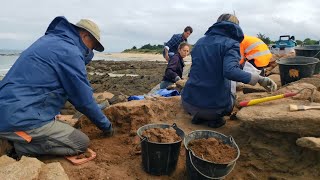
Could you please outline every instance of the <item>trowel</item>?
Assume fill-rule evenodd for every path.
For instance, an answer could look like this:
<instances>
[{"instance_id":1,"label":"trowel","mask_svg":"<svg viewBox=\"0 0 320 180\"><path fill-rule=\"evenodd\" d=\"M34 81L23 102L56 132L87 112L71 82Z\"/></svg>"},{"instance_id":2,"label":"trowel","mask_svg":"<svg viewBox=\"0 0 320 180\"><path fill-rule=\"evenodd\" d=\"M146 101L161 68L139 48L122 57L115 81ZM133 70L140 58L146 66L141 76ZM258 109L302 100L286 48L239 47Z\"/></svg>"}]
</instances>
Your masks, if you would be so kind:
<instances>
[{"instance_id":1,"label":"trowel","mask_svg":"<svg viewBox=\"0 0 320 180\"><path fill-rule=\"evenodd\" d=\"M299 105L290 104L289 106L289 110L292 111L302 111L306 110L315 109L320 110L320 105L315 106L311 106Z\"/></svg>"}]
</instances>

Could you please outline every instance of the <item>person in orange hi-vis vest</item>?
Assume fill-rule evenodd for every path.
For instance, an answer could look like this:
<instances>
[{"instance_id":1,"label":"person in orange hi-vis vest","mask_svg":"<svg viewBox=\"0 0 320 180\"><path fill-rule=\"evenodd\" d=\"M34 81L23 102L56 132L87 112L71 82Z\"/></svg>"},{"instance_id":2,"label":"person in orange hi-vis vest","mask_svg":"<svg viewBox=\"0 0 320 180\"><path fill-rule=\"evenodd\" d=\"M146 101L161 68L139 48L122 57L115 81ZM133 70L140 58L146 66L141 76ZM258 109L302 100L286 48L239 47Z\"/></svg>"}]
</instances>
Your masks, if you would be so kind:
<instances>
[{"instance_id":1,"label":"person in orange hi-vis vest","mask_svg":"<svg viewBox=\"0 0 320 180\"><path fill-rule=\"evenodd\" d=\"M260 39L256 37L252 36L244 35L244 39L243 40L240 44L240 51L241 57L240 64L243 66L246 61L247 61L253 65L253 66L259 70L261 70L269 64L270 60L272 57L272 55L267 45Z\"/></svg>"}]
</instances>

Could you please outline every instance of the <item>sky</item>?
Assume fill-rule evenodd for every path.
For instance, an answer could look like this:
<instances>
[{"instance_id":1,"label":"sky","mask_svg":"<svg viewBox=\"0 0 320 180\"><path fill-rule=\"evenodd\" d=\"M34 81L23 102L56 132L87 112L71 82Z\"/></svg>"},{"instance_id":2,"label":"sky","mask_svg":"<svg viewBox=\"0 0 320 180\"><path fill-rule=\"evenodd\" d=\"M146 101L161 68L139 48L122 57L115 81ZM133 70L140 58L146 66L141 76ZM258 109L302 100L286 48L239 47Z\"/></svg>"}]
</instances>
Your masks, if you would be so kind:
<instances>
[{"instance_id":1,"label":"sky","mask_svg":"<svg viewBox=\"0 0 320 180\"><path fill-rule=\"evenodd\" d=\"M101 31L101 39L102 43L105 47L105 52L120 52L133 46L140 47L146 44L162 44L170 39L173 34L182 33L184 28L189 25L193 27L194 31L188 39L189 43L194 44L200 38L201 38L208 28L215 23L217 18L224 13L235 13L240 22L240 26L245 34L255 36L259 33L264 34L272 40L277 40L280 35L293 35L299 40L303 40L306 38L320 40L320 1L310 0L257 0L253 1L247 0L159 0L59 0L9 0L1 2L0 19L0 49L6 49L23 50L27 48L35 41L44 34L46 29L52 20L57 16L65 16L71 23L75 23L84 18L92 20L97 23Z\"/></svg>"}]
</instances>

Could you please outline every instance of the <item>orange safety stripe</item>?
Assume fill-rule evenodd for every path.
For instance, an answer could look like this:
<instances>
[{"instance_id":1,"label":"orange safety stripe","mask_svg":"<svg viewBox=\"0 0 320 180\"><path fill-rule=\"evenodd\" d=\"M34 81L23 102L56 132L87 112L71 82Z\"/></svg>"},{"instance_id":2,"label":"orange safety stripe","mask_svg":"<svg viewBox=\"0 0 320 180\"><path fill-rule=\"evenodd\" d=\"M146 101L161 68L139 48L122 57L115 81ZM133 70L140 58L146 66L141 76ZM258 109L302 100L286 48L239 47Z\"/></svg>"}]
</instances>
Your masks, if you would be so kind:
<instances>
[{"instance_id":1,"label":"orange safety stripe","mask_svg":"<svg viewBox=\"0 0 320 180\"><path fill-rule=\"evenodd\" d=\"M25 140L29 143L31 142L32 138L32 137L25 132L23 131L18 131L14 133L16 134Z\"/></svg>"}]
</instances>

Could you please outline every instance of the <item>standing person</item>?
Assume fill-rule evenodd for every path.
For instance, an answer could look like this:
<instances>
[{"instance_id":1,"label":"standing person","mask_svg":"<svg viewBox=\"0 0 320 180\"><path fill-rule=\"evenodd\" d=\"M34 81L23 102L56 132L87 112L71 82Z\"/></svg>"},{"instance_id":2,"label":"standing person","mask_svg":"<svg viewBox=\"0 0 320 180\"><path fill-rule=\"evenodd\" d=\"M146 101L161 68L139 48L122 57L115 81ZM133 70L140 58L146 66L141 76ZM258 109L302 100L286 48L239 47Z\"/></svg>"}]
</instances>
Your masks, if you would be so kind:
<instances>
[{"instance_id":1,"label":"standing person","mask_svg":"<svg viewBox=\"0 0 320 180\"><path fill-rule=\"evenodd\" d=\"M174 34L171 38L165 45L163 52L163 56L166 60L168 62L170 58L171 57L178 52L178 48L179 44L183 42L187 42L187 38L191 35L193 31L192 27L188 26L187 26L182 34Z\"/></svg>"},{"instance_id":2,"label":"standing person","mask_svg":"<svg viewBox=\"0 0 320 180\"><path fill-rule=\"evenodd\" d=\"M257 74L251 74L242 70L241 69L239 63L240 57L239 44L243 39L243 33L239 25L238 18L230 14L222 14L218 19L216 23L211 26L207 31L204 36L197 41L191 53L192 59L192 64L188 80L182 92L182 104L185 110L193 116L192 123L198 124L204 121L208 121L208 127L217 128L222 126L226 123L222 116L229 114L233 109L235 98L235 86L231 86L231 81L236 81L254 85L258 83L267 89L273 91L277 88L276 84L269 78L260 76Z\"/></svg>"},{"instance_id":3,"label":"standing person","mask_svg":"<svg viewBox=\"0 0 320 180\"><path fill-rule=\"evenodd\" d=\"M76 155L80 153L85 152L89 144L89 138L82 132L65 123L54 119L68 99L74 105L76 109L87 116L105 135L110 136L114 133L111 122L101 111L94 99L92 89L87 78L86 65L90 62L93 57L93 49L102 52L104 49L100 41L100 31L97 25L93 22L84 18L74 25L68 22L66 18L62 17L56 17L49 25L44 36L41 37L22 53L5 77L0 83L0 138L11 141L18 156L27 155L27 156L48 155Z\"/></svg>"},{"instance_id":4,"label":"standing person","mask_svg":"<svg viewBox=\"0 0 320 180\"><path fill-rule=\"evenodd\" d=\"M240 51L241 57L240 64L243 66L251 66L251 65L259 71L261 71L261 75L264 75L264 68L269 64L270 60L272 57L272 55L267 45L260 39L256 37L252 36L244 35L244 39L243 40L240 44ZM247 62L251 64L249 64L245 63Z\"/></svg>"},{"instance_id":5,"label":"standing person","mask_svg":"<svg viewBox=\"0 0 320 180\"><path fill-rule=\"evenodd\" d=\"M189 55L190 47L188 43L184 42L183 42L179 45L178 49L178 53L171 57L169 62L165 71L165 74L161 83L160 84L160 88L163 89L164 89L176 82L182 79L182 75L184 66L185 66L184 61L183 59L187 56Z\"/></svg>"}]
</instances>

